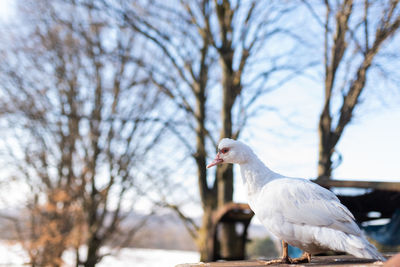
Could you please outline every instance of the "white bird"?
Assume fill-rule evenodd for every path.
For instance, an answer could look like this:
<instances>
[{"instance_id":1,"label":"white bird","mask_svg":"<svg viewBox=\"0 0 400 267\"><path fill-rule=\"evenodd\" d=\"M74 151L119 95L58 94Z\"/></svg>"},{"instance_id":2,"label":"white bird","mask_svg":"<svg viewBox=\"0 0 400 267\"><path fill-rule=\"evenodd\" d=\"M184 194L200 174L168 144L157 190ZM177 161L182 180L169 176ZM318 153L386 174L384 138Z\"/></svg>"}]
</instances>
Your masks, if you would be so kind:
<instances>
[{"instance_id":1,"label":"white bird","mask_svg":"<svg viewBox=\"0 0 400 267\"><path fill-rule=\"evenodd\" d=\"M257 217L267 229L284 242L299 248L305 252L301 258L290 259L287 254L287 244L284 248L282 259L274 261L288 263L309 262L312 254L328 251L346 252L359 258L386 260L373 245L369 243L356 223L353 215L339 200L332 192L308 180L300 178L289 178L274 172L267 168L255 154L250 147L239 141L225 138L220 141L217 155L213 162L209 164L207 168L224 163L232 163L239 164L243 182L247 190L249 205Z\"/></svg>"}]
</instances>

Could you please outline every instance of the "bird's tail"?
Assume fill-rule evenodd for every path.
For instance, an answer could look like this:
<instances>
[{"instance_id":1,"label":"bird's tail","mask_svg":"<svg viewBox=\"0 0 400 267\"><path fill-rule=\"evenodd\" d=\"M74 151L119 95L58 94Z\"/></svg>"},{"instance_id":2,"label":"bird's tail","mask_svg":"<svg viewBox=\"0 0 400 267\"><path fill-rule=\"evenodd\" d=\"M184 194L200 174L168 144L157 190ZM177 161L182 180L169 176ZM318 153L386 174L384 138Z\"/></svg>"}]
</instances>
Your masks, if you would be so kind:
<instances>
[{"instance_id":1,"label":"bird's tail","mask_svg":"<svg viewBox=\"0 0 400 267\"><path fill-rule=\"evenodd\" d=\"M365 237L363 235L359 236L348 234L347 237L347 243L348 245L345 251L354 256L360 258L373 259L383 261L387 260L378 251L373 245L369 243Z\"/></svg>"}]
</instances>

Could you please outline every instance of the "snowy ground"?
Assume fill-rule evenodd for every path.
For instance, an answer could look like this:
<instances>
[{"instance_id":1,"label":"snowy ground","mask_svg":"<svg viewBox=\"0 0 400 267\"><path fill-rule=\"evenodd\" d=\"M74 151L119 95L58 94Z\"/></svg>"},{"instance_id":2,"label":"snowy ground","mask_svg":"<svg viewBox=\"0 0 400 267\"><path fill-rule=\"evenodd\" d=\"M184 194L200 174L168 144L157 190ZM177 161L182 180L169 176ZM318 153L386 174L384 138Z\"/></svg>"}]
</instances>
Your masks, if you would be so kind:
<instances>
[{"instance_id":1,"label":"snowy ground","mask_svg":"<svg viewBox=\"0 0 400 267\"><path fill-rule=\"evenodd\" d=\"M149 249L125 248L121 250L115 255L106 257L96 266L103 267L109 266L118 267L128 266L143 267L154 267L159 266L172 267L180 263L199 262L199 253L190 251L177 251L171 250ZM0 241L0 266L21 266L28 261L26 254L18 244L10 244L4 241ZM72 266L73 259L72 254L66 253L64 259L66 263L65 267Z\"/></svg>"}]
</instances>

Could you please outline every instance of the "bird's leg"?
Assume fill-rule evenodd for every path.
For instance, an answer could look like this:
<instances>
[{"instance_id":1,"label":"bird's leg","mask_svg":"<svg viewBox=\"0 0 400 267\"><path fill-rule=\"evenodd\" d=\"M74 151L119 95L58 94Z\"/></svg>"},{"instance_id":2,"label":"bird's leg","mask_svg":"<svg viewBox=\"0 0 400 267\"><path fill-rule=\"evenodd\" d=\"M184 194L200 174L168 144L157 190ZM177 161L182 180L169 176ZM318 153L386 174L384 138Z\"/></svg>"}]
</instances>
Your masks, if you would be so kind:
<instances>
[{"instance_id":1,"label":"bird's leg","mask_svg":"<svg viewBox=\"0 0 400 267\"><path fill-rule=\"evenodd\" d=\"M301 263L309 263L311 260L311 254L306 252L304 252L301 257L297 258L290 259L290 261L292 264Z\"/></svg>"},{"instance_id":2,"label":"bird's leg","mask_svg":"<svg viewBox=\"0 0 400 267\"><path fill-rule=\"evenodd\" d=\"M280 259L276 259L263 262L264 265L279 264L289 264L291 263L291 259L289 258L288 251L288 245L283 239L282 241L282 256Z\"/></svg>"},{"instance_id":3,"label":"bird's leg","mask_svg":"<svg viewBox=\"0 0 400 267\"><path fill-rule=\"evenodd\" d=\"M288 243L286 243L283 239L282 242L282 261L288 263L292 262L291 261L290 257L289 259L288 248Z\"/></svg>"}]
</instances>

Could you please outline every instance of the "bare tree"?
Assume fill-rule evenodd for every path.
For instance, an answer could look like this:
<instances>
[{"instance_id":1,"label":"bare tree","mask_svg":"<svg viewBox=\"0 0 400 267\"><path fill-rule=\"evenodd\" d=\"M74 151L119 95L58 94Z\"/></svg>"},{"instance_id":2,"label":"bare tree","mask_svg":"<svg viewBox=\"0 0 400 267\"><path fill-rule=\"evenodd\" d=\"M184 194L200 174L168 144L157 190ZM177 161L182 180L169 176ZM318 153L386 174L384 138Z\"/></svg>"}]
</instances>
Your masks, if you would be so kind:
<instances>
[{"instance_id":1,"label":"bare tree","mask_svg":"<svg viewBox=\"0 0 400 267\"><path fill-rule=\"evenodd\" d=\"M76 247L76 266L94 266L105 256L100 253L100 248L117 237L122 238L121 245L132 237L138 227L125 228L122 234L121 223L132 210L139 195L135 188L141 183L141 166L146 160L146 156L150 148L155 146L162 133L161 127L146 120L160 102L159 92L148 87L149 80L139 66L139 55L146 43L131 32L119 26L103 12L94 8L90 4L78 5L73 1L42 1L23 1L21 7L22 23L4 35L10 42L2 44L1 53L0 76L2 81L0 106L4 138L3 149L9 157L8 167L13 170L11 175L27 183L31 194L28 209L31 219L27 221L30 230L23 241L31 259L31 266L58 266L62 264L61 256L66 248ZM79 247L84 244L88 247L84 255L79 255Z\"/></svg>"},{"instance_id":2,"label":"bare tree","mask_svg":"<svg viewBox=\"0 0 400 267\"><path fill-rule=\"evenodd\" d=\"M400 14L399 1L395 0L385 1L354 1L350 0L334 1L324 1L325 16L319 14L318 10L320 6L307 1L303 1L311 12L315 19L321 26L324 32L324 71L325 75L324 90L324 102L319 122L319 151L318 174L319 179L327 179L331 177L334 166L332 156L345 128L350 122L354 115L354 111L360 102L360 97L366 88L368 75L375 70L379 70L378 65L374 65L378 58L382 57L385 51L384 45L389 45L394 36L398 33L400 25ZM332 102L341 97L340 106L337 110Z\"/></svg>"},{"instance_id":3,"label":"bare tree","mask_svg":"<svg viewBox=\"0 0 400 267\"><path fill-rule=\"evenodd\" d=\"M232 166L226 165L218 168L215 177L207 172L205 167L209 152L214 150L218 140L225 137L237 138L249 118L258 107L255 103L259 96L277 88L305 67L290 61L294 51L290 45L282 49L281 53L273 54L268 51L268 44L275 44L279 38L286 41L291 38L299 38L279 23L293 10L293 6L276 1L205 1L154 1L139 3L135 1L123 2L127 5L115 5L115 1L103 1L107 8L120 18L121 23L127 25L150 41L149 49L158 60L144 64L152 76L152 81L169 99L175 112L172 119L168 118L167 127L172 131L194 161L197 168L197 180L202 208L204 213L201 226L196 225L193 220L185 215L177 204L166 204L176 211L186 224L189 231L198 244L202 260L211 260L215 257L211 248L213 240L212 225L213 212L233 199L233 175ZM244 257L235 243L238 237L234 227L230 225L224 225L222 230L221 251L220 257L230 259ZM277 73L277 79L271 79Z\"/></svg>"}]
</instances>

